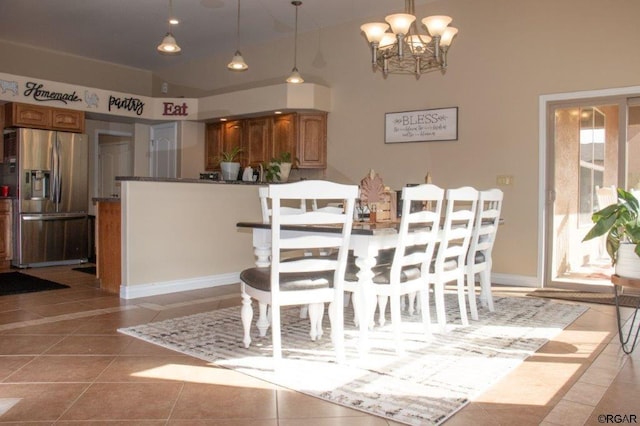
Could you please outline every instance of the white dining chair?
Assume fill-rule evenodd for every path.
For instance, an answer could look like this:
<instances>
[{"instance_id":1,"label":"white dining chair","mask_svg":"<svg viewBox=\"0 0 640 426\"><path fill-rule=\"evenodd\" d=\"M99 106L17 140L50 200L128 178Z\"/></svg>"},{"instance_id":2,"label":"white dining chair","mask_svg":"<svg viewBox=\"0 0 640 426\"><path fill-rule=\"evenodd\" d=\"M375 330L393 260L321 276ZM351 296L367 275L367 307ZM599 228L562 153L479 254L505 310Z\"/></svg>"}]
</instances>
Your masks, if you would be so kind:
<instances>
[{"instance_id":1,"label":"white dining chair","mask_svg":"<svg viewBox=\"0 0 640 426\"><path fill-rule=\"evenodd\" d=\"M404 351L401 327L402 296L419 294L423 327L426 335L430 334L430 317L428 288L426 284L439 232L442 206L445 190L429 183L412 187L406 187L402 189L403 211L398 231L398 239L391 263L374 267L373 283L370 287L371 294L365 300L378 301L379 315L378 324L384 326L387 301L389 301L392 326L396 351L400 353ZM431 207L411 212L411 205L415 202ZM373 321L376 306L366 307L369 311L367 316ZM349 289L352 283L347 281L345 288Z\"/></svg>"},{"instance_id":2,"label":"white dining chair","mask_svg":"<svg viewBox=\"0 0 640 426\"><path fill-rule=\"evenodd\" d=\"M429 278L429 285L433 284L437 318L441 331L446 331L446 314L444 292L445 284L452 281L456 282L457 297L462 325L468 325L468 319L465 298L465 264L472 233L478 197L478 191L471 187L462 187L455 189L446 190L446 206L442 228L439 237L439 245L435 259L432 263Z\"/></svg>"},{"instance_id":3,"label":"white dining chair","mask_svg":"<svg viewBox=\"0 0 640 426\"><path fill-rule=\"evenodd\" d=\"M500 189L489 189L491 190L480 191L478 201L471 239L466 261L467 289L471 318L477 321L478 317L475 289L475 276L479 275L480 291L480 303L493 312L494 308L491 286L492 252L499 224L504 194Z\"/></svg>"},{"instance_id":4,"label":"white dining chair","mask_svg":"<svg viewBox=\"0 0 640 426\"><path fill-rule=\"evenodd\" d=\"M256 267L243 270L240 275L242 298L241 316L244 333L243 342L245 347L249 347L252 341L250 332L253 315L252 299L256 299L261 307L269 304L273 347L273 357L277 365L282 356L281 325L281 307L293 305L309 305L310 336L313 341L322 336L322 321L325 303L330 303L329 316L331 323L331 335L338 361L344 361L343 310L343 285L355 202L358 192L357 186L340 184L327 181L309 180L286 184L269 185L267 198L271 201L271 263L269 267ZM342 212L302 211L296 214L283 213L282 200L304 200L311 194L317 199L344 200L344 208ZM283 231L282 227L287 225L308 226L322 224L336 224L336 232L317 234L305 232ZM304 256L299 254L314 249L337 249L337 256Z\"/></svg>"}]
</instances>

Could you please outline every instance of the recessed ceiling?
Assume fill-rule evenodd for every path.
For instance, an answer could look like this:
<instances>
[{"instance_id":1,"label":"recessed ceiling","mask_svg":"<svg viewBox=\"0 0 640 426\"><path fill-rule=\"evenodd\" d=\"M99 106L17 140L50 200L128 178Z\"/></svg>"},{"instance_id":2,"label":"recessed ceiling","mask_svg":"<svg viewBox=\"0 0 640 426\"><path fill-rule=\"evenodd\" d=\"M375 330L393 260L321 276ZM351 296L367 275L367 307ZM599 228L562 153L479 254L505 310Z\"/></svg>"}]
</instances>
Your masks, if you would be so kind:
<instances>
[{"instance_id":1,"label":"recessed ceiling","mask_svg":"<svg viewBox=\"0 0 640 426\"><path fill-rule=\"evenodd\" d=\"M169 56L157 54L156 47L168 30L169 0L0 0L0 40L40 47L152 71L165 67L187 62L196 58L222 54L232 56L236 46L236 22L237 0L173 0L173 13L181 22L171 29L182 49L181 55ZM359 31L359 24L372 20L383 20L385 15L404 11L404 0L304 0L299 10L299 33L314 31L355 20L354 31ZM241 36L240 47L268 42L293 35L295 11L289 0L241 0ZM433 0L416 0L416 6Z\"/></svg>"}]
</instances>

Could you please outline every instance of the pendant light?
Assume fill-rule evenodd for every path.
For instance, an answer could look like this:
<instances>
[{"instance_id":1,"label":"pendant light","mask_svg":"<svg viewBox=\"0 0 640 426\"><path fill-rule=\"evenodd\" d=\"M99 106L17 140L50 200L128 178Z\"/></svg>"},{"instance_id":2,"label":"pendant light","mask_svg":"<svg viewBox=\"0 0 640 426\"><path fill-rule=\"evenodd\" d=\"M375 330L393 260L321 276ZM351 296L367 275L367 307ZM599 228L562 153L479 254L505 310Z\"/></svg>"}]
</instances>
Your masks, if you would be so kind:
<instances>
[{"instance_id":1,"label":"pendant light","mask_svg":"<svg viewBox=\"0 0 640 426\"><path fill-rule=\"evenodd\" d=\"M236 50L231 62L227 66L229 70L236 71L244 71L248 69L248 66L244 60L239 49L240 39L240 0L238 0L237 21L236 47Z\"/></svg>"},{"instance_id":2,"label":"pendant light","mask_svg":"<svg viewBox=\"0 0 640 426\"><path fill-rule=\"evenodd\" d=\"M296 13L295 14L295 25L294 48L294 64L292 72L286 81L294 84L303 83L304 81L299 72L297 68L297 44L298 22L298 7L303 3L299 0L295 0L290 3L295 6Z\"/></svg>"},{"instance_id":3,"label":"pendant light","mask_svg":"<svg viewBox=\"0 0 640 426\"><path fill-rule=\"evenodd\" d=\"M169 29L165 36L162 40L161 44L157 46L158 52L164 54L178 54L181 50L174 37L171 30L171 25L174 25L178 23L178 20L173 17L172 6L172 0L169 0L169 14L168 21Z\"/></svg>"}]
</instances>

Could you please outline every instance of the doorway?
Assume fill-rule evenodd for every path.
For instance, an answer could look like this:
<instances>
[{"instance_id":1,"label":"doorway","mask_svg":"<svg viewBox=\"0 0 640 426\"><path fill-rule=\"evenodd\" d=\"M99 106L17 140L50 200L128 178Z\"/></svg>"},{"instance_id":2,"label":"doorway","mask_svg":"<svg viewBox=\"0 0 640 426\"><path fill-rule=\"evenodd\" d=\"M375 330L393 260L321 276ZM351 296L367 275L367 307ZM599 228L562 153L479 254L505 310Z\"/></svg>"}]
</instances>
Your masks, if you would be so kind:
<instances>
[{"instance_id":1,"label":"doorway","mask_svg":"<svg viewBox=\"0 0 640 426\"><path fill-rule=\"evenodd\" d=\"M151 126L150 157L150 173L151 177L162 178L176 178L178 174L178 151L177 122L170 122Z\"/></svg>"},{"instance_id":2,"label":"doorway","mask_svg":"<svg viewBox=\"0 0 640 426\"><path fill-rule=\"evenodd\" d=\"M133 140L132 136L127 134L98 133L98 191L99 197L105 198L116 197L120 197L121 193L120 183L115 180L116 176L129 176L133 175L132 160L132 148Z\"/></svg>"},{"instance_id":3,"label":"doorway","mask_svg":"<svg viewBox=\"0 0 640 426\"><path fill-rule=\"evenodd\" d=\"M633 98L618 97L549 103L547 110L547 174L548 202L546 226L545 286L590 291L611 291L611 276L613 269L603 238L582 242L583 238L593 225L591 218L593 213L617 201L614 188L640 189L640 101L636 104Z\"/></svg>"}]
</instances>

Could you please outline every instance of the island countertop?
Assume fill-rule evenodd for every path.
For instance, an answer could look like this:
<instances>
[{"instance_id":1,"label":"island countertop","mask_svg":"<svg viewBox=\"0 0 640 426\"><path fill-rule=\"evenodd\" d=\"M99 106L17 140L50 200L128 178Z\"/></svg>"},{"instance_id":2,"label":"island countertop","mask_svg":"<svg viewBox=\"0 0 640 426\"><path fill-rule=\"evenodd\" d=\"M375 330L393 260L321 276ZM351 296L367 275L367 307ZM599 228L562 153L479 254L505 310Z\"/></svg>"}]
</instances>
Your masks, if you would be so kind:
<instances>
[{"instance_id":1,"label":"island countertop","mask_svg":"<svg viewBox=\"0 0 640 426\"><path fill-rule=\"evenodd\" d=\"M186 178L163 178L153 177L131 176L118 176L115 181L127 181L148 182L183 183L192 183L213 184L236 185L267 185L267 182L253 182L237 180L235 181L213 180L208 179Z\"/></svg>"}]
</instances>

